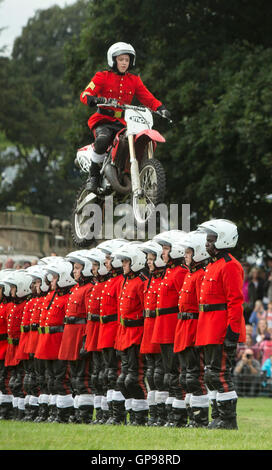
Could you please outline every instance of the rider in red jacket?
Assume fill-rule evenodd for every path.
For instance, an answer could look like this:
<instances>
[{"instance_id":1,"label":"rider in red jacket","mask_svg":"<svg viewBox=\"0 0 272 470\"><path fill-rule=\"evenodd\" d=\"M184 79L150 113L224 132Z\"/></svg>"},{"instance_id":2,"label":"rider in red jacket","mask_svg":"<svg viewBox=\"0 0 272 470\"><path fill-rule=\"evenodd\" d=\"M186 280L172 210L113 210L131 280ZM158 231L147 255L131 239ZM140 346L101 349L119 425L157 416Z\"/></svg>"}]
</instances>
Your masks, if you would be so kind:
<instances>
[{"instance_id":1,"label":"rider in red jacket","mask_svg":"<svg viewBox=\"0 0 272 470\"><path fill-rule=\"evenodd\" d=\"M139 76L129 73L128 70L135 66L136 58L136 54L134 49L130 44L119 42L112 45L107 52L107 59L110 69L106 71L97 72L80 96L81 103L92 107L96 105L105 103L104 98L109 99L116 99L121 104L130 104L134 96L144 105L154 110L160 110L163 116L170 116L170 114L158 99L156 99L145 86ZM108 147L112 141L116 133L126 125L121 109L100 106L96 113L91 116L87 124L94 133L95 139L91 156L92 163L86 189L96 192L98 182L100 166L103 162Z\"/></svg>"}]
</instances>

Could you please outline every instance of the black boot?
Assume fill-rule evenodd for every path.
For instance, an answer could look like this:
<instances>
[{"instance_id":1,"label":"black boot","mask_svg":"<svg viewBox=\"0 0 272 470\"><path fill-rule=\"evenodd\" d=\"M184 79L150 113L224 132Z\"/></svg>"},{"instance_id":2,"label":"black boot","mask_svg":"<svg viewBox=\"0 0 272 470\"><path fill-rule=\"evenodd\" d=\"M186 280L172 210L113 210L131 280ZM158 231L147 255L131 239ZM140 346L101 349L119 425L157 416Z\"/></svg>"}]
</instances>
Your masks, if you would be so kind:
<instances>
[{"instance_id":1,"label":"black boot","mask_svg":"<svg viewBox=\"0 0 272 470\"><path fill-rule=\"evenodd\" d=\"M187 413L188 421L187 427L193 427L194 423L194 417L191 406L188 404L186 404L186 409Z\"/></svg>"},{"instance_id":2,"label":"black boot","mask_svg":"<svg viewBox=\"0 0 272 470\"><path fill-rule=\"evenodd\" d=\"M158 403L157 406L157 411L158 417L155 425L158 426L163 426L166 424L167 418L167 414L166 407L165 403Z\"/></svg>"},{"instance_id":3,"label":"black boot","mask_svg":"<svg viewBox=\"0 0 272 470\"><path fill-rule=\"evenodd\" d=\"M86 424L93 424L93 412L94 408L93 405L81 405L83 406L79 406L79 420L78 422Z\"/></svg>"},{"instance_id":4,"label":"black boot","mask_svg":"<svg viewBox=\"0 0 272 470\"><path fill-rule=\"evenodd\" d=\"M172 404L165 404L166 410L167 419L166 420L165 427L169 427L173 425L173 409Z\"/></svg>"},{"instance_id":5,"label":"black boot","mask_svg":"<svg viewBox=\"0 0 272 470\"><path fill-rule=\"evenodd\" d=\"M55 421L57 414L57 407L54 403L54 405L49 405L48 410L49 408L49 415L47 421L47 422L51 423Z\"/></svg>"},{"instance_id":6,"label":"black boot","mask_svg":"<svg viewBox=\"0 0 272 470\"><path fill-rule=\"evenodd\" d=\"M93 424L100 424L100 420L102 419L103 413L102 409L100 408L95 408L95 421L94 419Z\"/></svg>"},{"instance_id":7,"label":"black boot","mask_svg":"<svg viewBox=\"0 0 272 470\"><path fill-rule=\"evenodd\" d=\"M158 416L157 405L150 405L149 408L149 417L147 422L147 426L155 426L157 422Z\"/></svg>"},{"instance_id":8,"label":"black boot","mask_svg":"<svg viewBox=\"0 0 272 470\"><path fill-rule=\"evenodd\" d=\"M108 402L109 410L109 417L106 423L104 424L112 424L113 418L113 410L112 401L110 401Z\"/></svg>"},{"instance_id":9,"label":"black boot","mask_svg":"<svg viewBox=\"0 0 272 470\"><path fill-rule=\"evenodd\" d=\"M126 418L125 401L117 401L113 400L112 402L113 410L113 418L112 423L113 425L117 425L126 424Z\"/></svg>"},{"instance_id":10,"label":"black boot","mask_svg":"<svg viewBox=\"0 0 272 470\"><path fill-rule=\"evenodd\" d=\"M57 423L68 423L71 415L73 413L74 407L67 407L65 408L57 408L57 415L54 422Z\"/></svg>"},{"instance_id":11,"label":"black boot","mask_svg":"<svg viewBox=\"0 0 272 470\"><path fill-rule=\"evenodd\" d=\"M127 411L129 418L129 420L127 420L127 425L134 425L135 423L135 411L131 409L127 410Z\"/></svg>"},{"instance_id":12,"label":"black boot","mask_svg":"<svg viewBox=\"0 0 272 470\"><path fill-rule=\"evenodd\" d=\"M1 404L0 409L0 420L9 420L13 418L13 407L12 402L5 402Z\"/></svg>"},{"instance_id":13,"label":"black boot","mask_svg":"<svg viewBox=\"0 0 272 470\"><path fill-rule=\"evenodd\" d=\"M172 407L171 414L171 421L168 421L166 425L166 426L171 427L186 427L188 417L186 408L178 408Z\"/></svg>"},{"instance_id":14,"label":"black boot","mask_svg":"<svg viewBox=\"0 0 272 470\"><path fill-rule=\"evenodd\" d=\"M237 399L232 399L230 400L218 401L217 403L219 414L219 418L220 418L215 427L217 429L238 429L236 415L237 417L236 413Z\"/></svg>"},{"instance_id":15,"label":"black boot","mask_svg":"<svg viewBox=\"0 0 272 470\"><path fill-rule=\"evenodd\" d=\"M99 424L106 424L109 418L109 410L102 410L102 416L99 422Z\"/></svg>"},{"instance_id":16,"label":"black boot","mask_svg":"<svg viewBox=\"0 0 272 470\"><path fill-rule=\"evenodd\" d=\"M133 425L136 426L144 426L147 424L148 418L148 410L140 410L138 411L134 411L135 419Z\"/></svg>"},{"instance_id":17,"label":"black boot","mask_svg":"<svg viewBox=\"0 0 272 470\"><path fill-rule=\"evenodd\" d=\"M98 163L92 162L91 165L89 172L89 176L86 183L86 188L88 191L96 193L98 187L100 175L100 167Z\"/></svg>"},{"instance_id":18,"label":"black boot","mask_svg":"<svg viewBox=\"0 0 272 470\"><path fill-rule=\"evenodd\" d=\"M207 407L192 407L192 412L194 417L192 423L188 426L191 427L207 427L209 423L209 408Z\"/></svg>"},{"instance_id":19,"label":"black boot","mask_svg":"<svg viewBox=\"0 0 272 470\"><path fill-rule=\"evenodd\" d=\"M39 407L38 414L38 415L34 421L34 422L39 423L39 422L43 422L47 421L49 413L48 403L40 403L38 409Z\"/></svg>"},{"instance_id":20,"label":"black boot","mask_svg":"<svg viewBox=\"0 0 272 470\"><path fill-rule=\"evenodd\" d=\"M212 421L208 424L208 428L211 429L217 428L216 427L218 422L220 421L219 412L216 399L212 399L211 402L211 415Z\"/></svg>"}]
</instances>

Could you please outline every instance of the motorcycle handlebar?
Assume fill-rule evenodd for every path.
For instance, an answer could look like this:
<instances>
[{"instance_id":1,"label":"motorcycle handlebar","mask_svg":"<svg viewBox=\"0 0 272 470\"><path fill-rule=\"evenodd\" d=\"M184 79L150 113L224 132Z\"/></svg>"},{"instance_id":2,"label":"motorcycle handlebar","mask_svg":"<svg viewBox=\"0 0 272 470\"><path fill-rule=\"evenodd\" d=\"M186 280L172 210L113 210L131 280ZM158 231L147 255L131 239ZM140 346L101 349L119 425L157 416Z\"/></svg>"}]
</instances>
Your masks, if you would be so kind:
<instances>
[{"instance_id":1,"label":"motorcycle handlebar","mask_svg":"<svg viewBox=\"0 0 272 470\"><path fill-rule=\"evenodd\" d=\"M110 107L114 107L119 108L124 110L128 109L132 109L137 111L143 111L147 108L151 113L156 114L163 118L168 120L171 124L173 121L169 118L167 117L162 115L160 111L156 111L152 110L149 108L141 106L128 105L124 104L123 105L118 102L118 100L110 98L100 98L103 99L104 102L100 104L97 104L97 106Z\"/></svg>"}]
</instances>

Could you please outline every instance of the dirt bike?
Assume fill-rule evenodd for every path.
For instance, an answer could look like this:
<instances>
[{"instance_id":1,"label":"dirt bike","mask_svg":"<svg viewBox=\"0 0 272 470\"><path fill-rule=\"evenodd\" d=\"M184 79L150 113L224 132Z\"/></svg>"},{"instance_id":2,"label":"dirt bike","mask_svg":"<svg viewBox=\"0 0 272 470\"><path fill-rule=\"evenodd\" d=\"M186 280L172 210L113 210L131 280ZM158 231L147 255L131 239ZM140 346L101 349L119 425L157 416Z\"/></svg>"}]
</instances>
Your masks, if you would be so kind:
<instances>
[{"instance_id":1,"label":"dirt bike","mask_svg":"<svg viewBox=\"0 0 272 470\"><path fill-rule=\"evenodd\" d=\"M102 208L106 196L113 195L116 201L129 196L132 205L134 218L138 224L145 224L154 212L156 206L164 201L166 182L165 172L161 163L153 157L158 143L165 142L165 138L153 128L153 113L163 117L160 112L151 110L143 106L121 105L115 100L110 99L102 107L108 107L122 109L124 113L124 119L127 125L118 132L108 150L100 171L100 183L96 194L88 191L84 185L78 193L72 213L72 237L75 244L81 247L90 245L89 228L87 221L89 215L86 207L91 204L98 204ZM75 162L82 172L88 174L91 163L90 156L91 144L78 150Z\"/></svg>"}]
</instances>

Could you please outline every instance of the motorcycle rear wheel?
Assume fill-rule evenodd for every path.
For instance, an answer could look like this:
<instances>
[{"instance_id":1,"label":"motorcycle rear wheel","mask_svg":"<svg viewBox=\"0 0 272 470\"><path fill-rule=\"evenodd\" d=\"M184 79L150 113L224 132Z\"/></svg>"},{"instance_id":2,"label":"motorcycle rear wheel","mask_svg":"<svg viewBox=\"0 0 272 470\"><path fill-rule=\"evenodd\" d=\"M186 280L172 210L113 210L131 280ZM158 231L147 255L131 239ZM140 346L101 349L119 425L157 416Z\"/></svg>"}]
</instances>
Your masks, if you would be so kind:
<instances>
[{"instance_id":1,"label":"motorcycle rear wheel","mask_svg":"<svg viewBox=\"0 0 272 470\"><path fill-rule=\"evenodd\" d=\"M92 203L99 204L100 206L104 204L104 201L96 196L92 199L92 194L87 190L84 184L79 191L76 198L72 211L71 222L71 233L73 242L78 248L91 247L95 242L94 229L95 219L93 213L90 213L88 209L88 201L85 205L84 202L85 198L90 198L89 203L92 204Z\"/></svg>"},{"instance_id":2,"label":"motorcycle rear wheel","mask_svg":"<svg viewBox=\"0 0 272 470\"><path fill-rule=\"evenodd\" d=\"M135 220L140 224L145 224L153 214L157 205L164 202L166 186L166 178L164 169L161 163L156 159L152 158L144 161L140 169L140 175L141 193L133 196L133 209Z\"/></svg>"}]
</instances>

